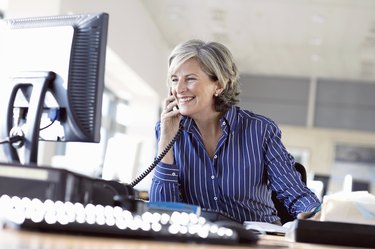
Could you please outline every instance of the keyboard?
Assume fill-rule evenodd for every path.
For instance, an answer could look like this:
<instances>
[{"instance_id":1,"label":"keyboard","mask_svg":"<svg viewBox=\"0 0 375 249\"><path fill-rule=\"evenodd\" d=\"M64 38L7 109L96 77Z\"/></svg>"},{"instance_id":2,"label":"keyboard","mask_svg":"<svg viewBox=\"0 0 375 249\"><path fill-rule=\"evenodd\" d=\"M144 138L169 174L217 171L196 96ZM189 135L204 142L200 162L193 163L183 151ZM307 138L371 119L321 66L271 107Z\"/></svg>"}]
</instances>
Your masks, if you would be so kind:
<instances>
[{"instance_id":1,"label":"keyboard","mask_svg":"<svg viewBox=\"0 0 375 249\"><path fill-rule=\"evenodd\" d=\"M239 234L233 229L218 225L194 213L178 212L167 213L146 211L138 214L117 206L85 204L68 202L46 200L42 202L38 199L21 198L14 196L2 195L0 198L0 219L5 227L9 227L47 232L61 232L75 234L82 234L100 236L162 240L185 242L197 242L217 244L238 244L240 240ZM257 237L254 237L250 242L256 243Z\"/></svg>"}]
</instances>

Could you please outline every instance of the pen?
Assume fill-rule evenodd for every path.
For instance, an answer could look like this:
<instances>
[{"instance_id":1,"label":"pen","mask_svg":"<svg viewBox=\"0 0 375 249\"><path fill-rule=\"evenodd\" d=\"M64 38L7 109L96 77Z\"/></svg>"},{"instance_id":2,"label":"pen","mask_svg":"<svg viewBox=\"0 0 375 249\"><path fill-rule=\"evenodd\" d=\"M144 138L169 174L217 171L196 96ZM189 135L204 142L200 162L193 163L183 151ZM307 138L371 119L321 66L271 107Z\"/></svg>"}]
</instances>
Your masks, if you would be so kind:
<instances>
[{"instance_id":1,"label":"pen","mask_svg":"<svg viewBox=\"0 0 375 249\"><path fill-rule=\"evenodd\" d=\"M311 218L316 215L320 210L321 212L321 205L320 205L314 209L306 218L307 219Z\"/></svg>"}]
</instances>

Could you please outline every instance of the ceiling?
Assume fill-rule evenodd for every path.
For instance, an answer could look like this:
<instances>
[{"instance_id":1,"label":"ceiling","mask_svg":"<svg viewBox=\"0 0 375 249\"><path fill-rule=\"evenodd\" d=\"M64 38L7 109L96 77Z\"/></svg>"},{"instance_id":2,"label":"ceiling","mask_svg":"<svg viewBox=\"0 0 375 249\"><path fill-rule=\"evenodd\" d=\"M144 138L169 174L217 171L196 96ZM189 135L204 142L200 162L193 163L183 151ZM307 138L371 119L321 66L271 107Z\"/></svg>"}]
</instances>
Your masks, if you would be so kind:
<instances>
[{"instance_id":1,"label":"ceiling","mask_svg":"<svg viewBox=\"0 0 375 249\"><path fill-rule=\"evenodd\" d=\"M242 74L253 74L283 76L309 77L357 80L375 82L375 0L222 0L142 0L147 9L150 13L160 31L171 48L180 42L193 38L218 41L228 46L232 52Z\"/></svg>"}]
</instances>

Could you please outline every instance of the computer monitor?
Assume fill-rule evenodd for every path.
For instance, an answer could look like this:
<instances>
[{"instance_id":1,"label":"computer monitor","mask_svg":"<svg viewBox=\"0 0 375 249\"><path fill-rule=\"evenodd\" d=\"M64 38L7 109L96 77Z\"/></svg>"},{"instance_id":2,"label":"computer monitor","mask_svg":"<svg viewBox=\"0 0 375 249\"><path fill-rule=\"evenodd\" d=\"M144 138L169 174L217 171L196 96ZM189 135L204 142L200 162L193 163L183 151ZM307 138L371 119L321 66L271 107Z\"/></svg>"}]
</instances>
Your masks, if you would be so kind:
<instances>
[{"instance_id":1,"label":"computer monitor","mask_svg":"<svg viewBox=\"0 0 375 249\"><path fill-rule=\"evenodd\" d=\"M353 179L352 184L352 191L367 191L371 193L371 183L370 181L362 180Z\"/></svg>"},{"instance_id":2,"label":"computer monitor","mask_svg":"<svg viewBox=\"0 0 375 249\"><path fill-rule=\"evenodd\" d=\"M0 138L22 138L18 143L9 143L1 144L0 148L3 152L0 161L33 165L37 165L38 146L39 140L93 142L100 142L102 99L104 87L105 60L108 24L109 17L107 13L80 14L24 18L17 18L1 20L0 33L0 102Z\"/></svg>"}]
</instances>

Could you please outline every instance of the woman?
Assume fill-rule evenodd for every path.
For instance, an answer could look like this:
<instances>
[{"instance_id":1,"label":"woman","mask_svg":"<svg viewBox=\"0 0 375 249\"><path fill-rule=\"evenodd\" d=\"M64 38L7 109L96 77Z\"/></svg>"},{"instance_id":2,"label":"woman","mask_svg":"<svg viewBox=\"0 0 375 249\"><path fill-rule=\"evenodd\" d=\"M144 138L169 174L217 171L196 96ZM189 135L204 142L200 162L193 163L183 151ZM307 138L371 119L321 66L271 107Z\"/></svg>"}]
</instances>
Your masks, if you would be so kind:
<instances>
[{"instance_id":1,"label":"woman","mask_svg":"<svg viewBox=\"0 0 375 249\"><path fill-rule=\"evenodd\" d=\"M149 193L150 201L186 202L219 212L240 222L247 221L257 221L273 223L280 223L271 198L271 191L275 191L294 217L304 218L320 204L319 200L302 182L299 174L294 168L294 159L286 150L281 141L281 132L275 123L268 118L237 107L239 91L239 74L230 51L220 43L191 40L177 46L172 52L169 59L168 81L171 93L165 100L160 122L155 126L158 142L158 151L161 152L175 136L181 125L182 131L171 149L157 166Z\"/></svg>"}]
</instances>

